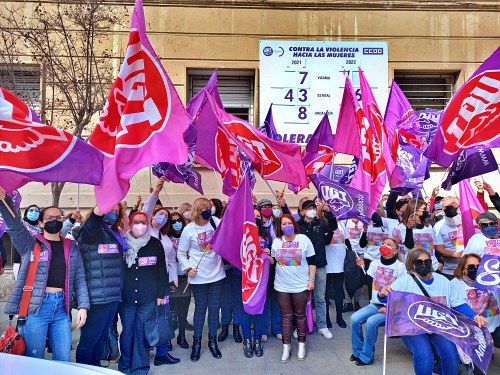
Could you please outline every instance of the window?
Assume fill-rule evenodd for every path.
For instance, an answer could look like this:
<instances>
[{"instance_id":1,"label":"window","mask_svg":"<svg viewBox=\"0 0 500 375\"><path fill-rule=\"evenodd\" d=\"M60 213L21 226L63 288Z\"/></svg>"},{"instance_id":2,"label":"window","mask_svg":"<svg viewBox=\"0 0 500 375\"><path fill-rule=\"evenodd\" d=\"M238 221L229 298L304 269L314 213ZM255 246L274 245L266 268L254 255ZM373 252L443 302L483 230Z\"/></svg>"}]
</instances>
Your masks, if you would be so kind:
<instances>
[{"instance_id":1,"label":"window","mask_svg":"<svg viewBox=\"0 0 500 375\"><path fill-rule=\"evenodd\" d=\"M400 87L415 110L419 110L427 108L436 109L444 109L448 102L455 92L456 73L417 73L396 71L394 77L395 81Z\"/></svg>"},{"instance_id":2,"label":"window","mask_svg":"<svg viewBox=\"0 0 500 375\"><path fill-rule=\"evenodd\" d=\"M39 66L18 64L14 65L0 65L0 86L12 92L24 101L29 106L39 113L41 109L41 94L40 90L41 72Z\"/></svg>"},{"instance_id":3,"label":"window","mask_svg":"<svg viewBox=\"0 0 500 375\"><path fill-rule=\"evenodd\" d=\"M234 115L253 124L254 120L254 71L230 71L218 70L218 89L225 111ZM188 70L188 100L195 96L198 92L202 90L208 81L212 73L210 70Z\"/></svg>"}]
</instances>

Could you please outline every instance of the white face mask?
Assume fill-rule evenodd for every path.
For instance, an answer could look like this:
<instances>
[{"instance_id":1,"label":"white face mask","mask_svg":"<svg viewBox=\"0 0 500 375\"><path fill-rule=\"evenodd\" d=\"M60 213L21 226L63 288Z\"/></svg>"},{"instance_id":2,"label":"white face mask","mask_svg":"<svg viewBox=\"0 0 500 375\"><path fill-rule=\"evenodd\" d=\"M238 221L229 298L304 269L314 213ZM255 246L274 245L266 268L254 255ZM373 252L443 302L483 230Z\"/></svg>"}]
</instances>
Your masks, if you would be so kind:
<instances>
[{"instance_id":1,"label":"white face mask","mask_svg":"<svg viewBox=\"0 0 500 375\"><path fill-rule=\"evenodd\" d=\"M215 215L216 211L216 209L213 205L211 208L211 212L212 216Z\"/></svg>"},{"instance_id":2,"label":"white face mask","mask_svg":"<svg viewBox=\"0 0 500 375\"><path fill-rule=\"evenodd\" d=\"M148 228L148 225L142 224L134 224L131 229L131 230L135 237L142 237L146 232Z\"/></svg>"},{"instance_id":3,"label":"white face mask","mask_svg":"<svg viewBox=\"0 0 500 375\"><path fill-rule=\"evenodd\" d=\"M187 211L183 213L183 217L187 220L190 220L190 211Z\"/></svg>"},{"instance_id":4,"label":"white face mask","mask_svg":"<svg viewBox=\"0 0 500 375\"><path fill-rule=\"evenodd\" d=\"M306 212L306 216L311 219L315 218L316 216L317 211L315 210L309 210Z\"/></svg>"}]
</instances>

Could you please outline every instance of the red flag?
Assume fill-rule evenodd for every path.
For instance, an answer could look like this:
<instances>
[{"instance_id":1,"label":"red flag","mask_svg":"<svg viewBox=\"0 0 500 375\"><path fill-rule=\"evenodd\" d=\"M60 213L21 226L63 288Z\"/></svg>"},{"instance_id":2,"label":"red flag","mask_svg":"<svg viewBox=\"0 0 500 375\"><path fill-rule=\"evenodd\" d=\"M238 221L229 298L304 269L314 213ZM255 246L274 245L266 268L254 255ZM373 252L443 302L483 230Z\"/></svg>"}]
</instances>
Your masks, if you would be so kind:
<instances>
[{"instance_id":1,"label":"red flag","mask_svg":"<svg viewBox=\"0 0 500 375\"><path fill-rule=\"evenodd\" d=\"M104 177L101 185L95 188L96 199L102 211L107 212L123 198L129 190L131 177L139 170L157 162L167 162L175 164L182 164L187 161L188 151L183 135L188 127L190 120L175 89L147 37L146 32L142 0L136 0L125 58L118 76L112 88L98 123L90 138L89 142L105 154L104 167Z\"/></svg>"}]
</instances>

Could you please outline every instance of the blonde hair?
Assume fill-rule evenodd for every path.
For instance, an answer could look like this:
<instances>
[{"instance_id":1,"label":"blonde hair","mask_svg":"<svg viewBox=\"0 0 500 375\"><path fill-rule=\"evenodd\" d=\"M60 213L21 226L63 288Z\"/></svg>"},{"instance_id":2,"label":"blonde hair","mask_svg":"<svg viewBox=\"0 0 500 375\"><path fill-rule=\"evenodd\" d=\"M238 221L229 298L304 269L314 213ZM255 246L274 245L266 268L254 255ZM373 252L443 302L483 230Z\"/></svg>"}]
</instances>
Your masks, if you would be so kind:
<instances>
[{"instance_id":1,"label":"blonde hair","mask_svg":"<svg viewBox=\"0 0 500 375\"><path fill-rule=\"evenodd\" d=\"M427 254L430 260L431 258L432 260L430 252L423 248L414 248L408 253L406 261L406 268L409 274L410 273L414 273L414 262L423 254ZM431 268L431 272L435 272L433 268Z\"/></svg>"},{"instance_id":2,"label":"blonde hair","mask_svg":"<svg viewBox=\"0 0 500 375\"><path fill-rule=\"evenodd\" d=\"M186 203L183 203L178 207L177 212L181 214L181 215L185 212L191 209L192 209L192 205L190 203L184 202Z\"/></svg>"},{"instance_id":3,"label":"blonde hair","mask_svg":"<svg viewBox=\"0 0 500 375\"><path fill-rule=\"evenodd\" d=\"M196 221L194 220L200 219L204 220L201 216L201 212L208 208L209 209L211 208L212 204L212 202L206 198L197 198L193 203L191 210L191 221Z\"/></svg>"}]
</instances>

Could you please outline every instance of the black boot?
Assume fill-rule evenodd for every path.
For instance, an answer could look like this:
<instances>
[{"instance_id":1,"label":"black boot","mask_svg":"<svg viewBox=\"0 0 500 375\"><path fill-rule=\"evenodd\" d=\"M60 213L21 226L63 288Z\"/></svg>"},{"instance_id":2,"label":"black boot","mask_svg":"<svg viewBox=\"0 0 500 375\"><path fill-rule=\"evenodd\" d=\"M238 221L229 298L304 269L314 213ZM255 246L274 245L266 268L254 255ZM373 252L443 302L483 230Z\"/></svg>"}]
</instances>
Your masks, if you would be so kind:
<instances>
[{"instance_id":1,"label":"black boot","mask_svg":"<svg viewBox=\"0 0 500 375\"><path fill-rule=\"evenodd\" d=\"M214 337L209 337L208 346L208 347L214 358L220 359L223 356L218 348L217 343L216 336L212 336Z\"/></svg>"},{"instance_id":2,"label":"black boot","mask_svg":"<svg viewBox=\"0 0 500 375\"><path fill-rule=\"evenodd\" d=\"M337 317L337 324L338 324L340 328L346 328L346 323L343 318L341 314L338 314Z\"/></svg>"},{"instance_id":3,"label":"black boot","mask_svg":"<svg viewBox=\"0 0 500 375\"><path fill-rule=\"evenodd\" d=\"M169 365L176 364L180 362L180 359L173 357L168 353L164 356L159 357L155 356L154 361L154 365L156 366L160 366L165 364Z\"/></svg>"},{"instance_id":4,"label":"black boot","mask_svg":"<svg viewBox=\"0 0 500 375\"><path fill-rule=\"evenodd\" d=\"M243 342L243 348L244 356L248 358L254 357L253 356L252 339L245 339Z\"/></svg>"},{"instance_id":5,"label":"black boot","mask_svg":"<svg viewBox=\"0 0 500 375\"><path fill-rule=\"evenodd\" d=\"M172 344L171 340L168 340L167 344L166 345L169 352L172 351Z\"/></svg>"},{"instance_id":6,"label":"black boot","mask_svg":"<svg viewBox=\"0 0 500 375\"><path fill-rule=\"evenodd\" d=\"M263 355L263 350L262 343L260 339L254 339L254 347L253 345L254 352L257 357L262 357Z\"/></svg>"},{"instance_id":7,"label":"black boot","mask_svg":"<svg viewBox=\"0 0 500 375\"><path fill-rule=\"evenodd\" d=\"M180 347L184 349L188 349L189 347L189 345L185 337L185 331L180 329L177 337L177 343Z\"/></svg>"},{"instance_id":8,"label":"black boot","mask_svg":"<svg viewBox=\"0 0 500 375\"><path fill-rule=\"evenodd\" d=\"M336 321L340 328L346 328L347 325L342 316L343 308L343 300L344 296L342 295L335 295L335 301L337 317Z\"/></svg>"},{"instance_id":9,"label":"black boot","mask_svg":"<svg viewBox=\"0 0 500 375\"><path fill-rule=\"evenodd\" d=\"M193 362L197 362L200 358L201 344L201 338L194 338L193 341L191 357L191 359Z\"/></svg>"},{"instance_id":10,"label":"black boot","mask_svg":"<svg viewBox=\"0 0 500 375\"><path fill-rule=\"evenodd\" d=\"M327 328L332 328L332 325L329 314L329 308L330 304L329 301L327 301L326 306L326 318Z\"/></svg>"},{"instance_id":11,"label":"black boot","mask_svg":"<svg viewBox=\"0 0 500 375\"><path fill-rule=\"evenodd\" d=\"M179 326L178 321L178 317L175 311L171 311L172 329L172 330L176 331Z\"/></svg>"},{"instance_id":12,"label":"black boot","mask_svg":"<svg viewBox=\"0 0 500 375\"><path fill-rule=\"evenodd\" d=\"M222 342L225 341L228 335L228 333L229 325L224 324L222 327L221 331L218 337L218 342Z\"/></svg>"},{"instance_id":13,"label":"black boot","mask_svg":"<svg viewBox=\"0 0 500 375\"><path fill-rule=\"evenodd\" d=\"M243 340L242 335L241 337L240 329L239 331L240 326L238 325L233 324L233 337L235 342L237 343L241 343Z\"/></svg>"}]
</instances>

